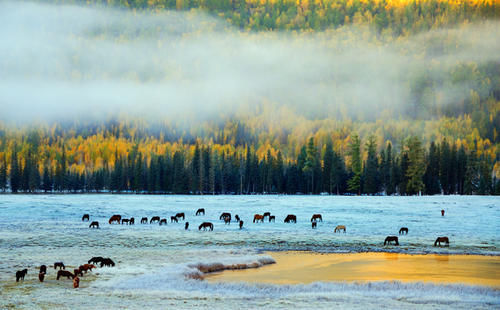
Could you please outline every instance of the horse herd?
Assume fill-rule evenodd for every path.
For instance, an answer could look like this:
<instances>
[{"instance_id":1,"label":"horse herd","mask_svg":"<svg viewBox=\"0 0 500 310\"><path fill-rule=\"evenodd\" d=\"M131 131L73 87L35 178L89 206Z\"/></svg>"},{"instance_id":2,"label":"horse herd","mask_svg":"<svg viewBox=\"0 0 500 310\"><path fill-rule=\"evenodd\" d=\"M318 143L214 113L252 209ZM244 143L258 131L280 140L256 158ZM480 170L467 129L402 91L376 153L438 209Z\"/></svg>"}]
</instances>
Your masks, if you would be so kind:
<instances>
[{"instance_id":1,"label":"horse herd","mask_svg":"<svg viewBox=\"0 0 500 310\"><path fill-rule=\"evenodd\" d=\"M96 264L100 264L101 268L105 266L110 267L114 267L115 265L114 261L109 258L99 257L93 257L86 263L81 265L77 268L73 268L73 272L66 270L66 265L62 262L55 262L53 265L54 270L57 270L56 276L56 280L58 280L62 277L65 277L69 279L73 279L73 287L78 289L80 280L78 276L83 277L83 275L95 268L97 268ZM38 278L40 282L44 282L45 276L47 273L47 265L41 265L39 269ZM24 280L24 278L28 272L28 269L24 269L16 272L16 282L19 282L19 280Z\"/></svg>"},{"instance_id":2,"label":"horse herd","mask_svg":"<svg viewBox=\"0 0 500 310\"><path fill-rule=\"evenodd\" d=\"M108 222L110 224L120 224L135 225L135 220L133 217L129 218L123 218L119 213L111 216ZM265 212L262 214L254 214L253 223L262 223L266 220L270 223L276 221L276 216L271 214L270 212ZM322 214L313 214L310 220L312 228L313 229L317 228L318 223L323 221ZM160 225L167 225L167 218L162 218L159 216L154 216L149 219L149 224L157 223ZM384 245L399 245L399 240L398 236L387 236L384 241ZM177 223L181 220L185 220L186 216L184 212L180 212L170 217L170 223ZM230 212L223 212L218 219L229 225L233 218ZM198 230L206 230L213 231L214 227L213 223L209 222L203 222L198 226ZM440 245L443 243L447 246L449 246L449 238L445 236L446 237L439 237L434 241L434 246ZM289 214L284 218L284 223L297 223L297 216L293 214ZM341 232L346 233L346 225L337 225L334 229L334 233ZM239 229L243 228L244 222L238 215L234 215L234 219L239 225ZM407 227L401 227L399 231L399 235L407 235L409 230ZM201 208L196 211L195 215L198 216L205 215L205 208ZM92 221L88 228L99 228L99 222L95 221ZM81 221L90 221L90 215L88 214L84 214ZM140 223L143 224L148 224L148 217L142 217ZM189 230L189 222L185 222L185 230ZM444 210L441 210L441 215L444 216Z\"/></svg>"}]
</instances>

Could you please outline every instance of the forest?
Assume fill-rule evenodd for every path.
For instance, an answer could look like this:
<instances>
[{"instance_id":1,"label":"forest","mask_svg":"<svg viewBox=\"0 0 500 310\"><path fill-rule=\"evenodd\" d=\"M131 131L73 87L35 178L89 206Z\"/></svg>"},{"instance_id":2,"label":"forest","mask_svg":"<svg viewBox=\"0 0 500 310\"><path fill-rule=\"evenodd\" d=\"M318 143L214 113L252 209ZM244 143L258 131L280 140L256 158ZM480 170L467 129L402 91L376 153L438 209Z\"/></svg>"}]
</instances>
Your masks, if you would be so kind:
<instances>
[{"instance_id":1,"label":"forest","mask_svg":"<svg viewBox=\"0 0 500 310\"><path fill-rule=\"evenodd\" d=\"M0 48L4 53L0 63L0 188L3 192L49 193L232 194L330 194L369 195L500 194L500 70L498 25L500 1L421 1L267 0L263 1L209 0L60 0L26 2L68 6L67 10L53 10L51 6L42 6L21 15L14 15L0 31L5 39ZM91 24L74 16L94 16ZM15 4L6 4L7 9L15 8ZM51 24L60 17L61 24ZM49 48L46 39L54 40Z\"/></svg>"}]
</instances>

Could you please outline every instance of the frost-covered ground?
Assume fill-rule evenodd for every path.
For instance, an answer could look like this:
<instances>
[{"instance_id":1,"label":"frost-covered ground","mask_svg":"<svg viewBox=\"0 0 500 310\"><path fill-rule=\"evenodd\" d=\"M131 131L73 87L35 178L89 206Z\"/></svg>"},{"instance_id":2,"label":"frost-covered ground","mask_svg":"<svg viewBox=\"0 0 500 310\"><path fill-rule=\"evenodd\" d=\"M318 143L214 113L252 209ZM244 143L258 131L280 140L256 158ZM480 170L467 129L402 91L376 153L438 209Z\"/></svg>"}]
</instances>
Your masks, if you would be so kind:
<instances>
[{"instance_id":1,"label":"frost-covered ground","mask_svg":"<svg viewBox=\"0 0 500 310\"><path fill-rule=\"evenodd\" d=\"M187 279L184 275L196 272L190 265L200 263L246 264L257 261L262 250L305 250L329 252L392 251L408 253L435 253L500 255L500 200L496 197L439 196L435 197L347 197L325 196L170 196L116 195L0 195L0 308L12 306L24 307L107 308L153 308L174 306L178 308L251 308L264 306L274 308L309 307L328 308L337 305L347 308L357 308L361 306L401 308L443 308L500 307L500 291L489 288L475 286L388 282L366 283L315 283L308 285L259 285L240 283L211 283ZM38 283L37 266L59 261L72 266L83 264L93 256L111 257L118 265L114 268L98 268L93 275L82 277L80 290L73 290L69 280L55 282L55 271L50 268L45 283ZM191 228L185 232L183 222L160 226L156 224L140 225L140 217L157 215L168 219L177 212L185 212ZM396 235L401 226L409 227L409 235L400 237L401 247L382 246L386 235ZM244 230L239 230L236 221L227 226L217 219L222 212L237 214L245 221ZM107 220L113 213L135 218L136 226L108 225ZM252 223L253 214L267 211L276 216L276 223ZM449 236L451 243L450 248L434 248L433 243L437 236ZM91 229L80 218L85 212L102 225L98 230ZM15 284L15 271L26 267L30 269L24 283ZM310 218L313 213L322 213L323 220L315 231L311 229ZM197 231L197 227L203 220L215 223L214 232ZM297 214L298 224L284 224L283 220L287 214ZM333 234L334 226L346 224L347 234ZM197 208L205 208L206 216L194 217ZM440 209L447 211L441 218Z\"/></svg>"}]
</instances>

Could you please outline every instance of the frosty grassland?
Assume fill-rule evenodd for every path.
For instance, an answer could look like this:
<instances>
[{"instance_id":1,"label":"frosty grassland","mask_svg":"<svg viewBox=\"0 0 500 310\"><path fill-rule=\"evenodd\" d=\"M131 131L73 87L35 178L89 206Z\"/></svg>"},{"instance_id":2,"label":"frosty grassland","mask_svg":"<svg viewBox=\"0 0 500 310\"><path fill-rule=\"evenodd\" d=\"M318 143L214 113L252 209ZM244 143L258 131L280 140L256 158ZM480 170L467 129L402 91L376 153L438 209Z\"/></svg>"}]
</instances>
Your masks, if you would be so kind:
<instances>
[{"instance_id":1,"label":"frosty grassland","mask_svg":"<svg viewBox=\"0 0 500 310\"><path fill-rule=\"evenodd\" d=\"M42 307L84 308L130 307L223 308L253 308L263 306L274 308L308 307L312 301L317 308L331 308L332 304L352 309L361 306L403 308L496 308L500 306L500 291L482 286L387 282L351 283L318 282L306 285L279 285L236 283L211 283L185 278L197 270L189 266L196 264L248 264L262 259L261 252L267 250L307 250L319 252L335 252L393 251L407 253L435 253L500 255L499 242L500 204L497 197L444 196L426 197L348 197L326 196L156 196L134 195L1 195L0 203L0 308L15 306L23 308ZM50 268L45 283L38 283L38 265L51 265L57 260L73 266L84 263L93 256L111 257L118 265L114 268L98 268L93 274L82 278L80 290L73 290L69 281L55 281L55 272ZM140 217L157 215L168 219L177 212L185 212L191 228L185 232L183 222L160 226L156 224L140 225ZM383 246L384 237L396 234L401 226L409 227L409 236L400 236L400 247ZM244 230L239 230L236 221L226 226L218 218L222 212L237 214L245 221ZM113 213L135 218L136 225L108 225L107 220ZM276 216L276 223L252 223L253 214L267 211ZM451 243L450 248L434 248L433 243L437 236L449 236ZM85 212L102 225L100 229L88 229L88 223L80 220ZM25 282L16 284L14 272L27 267L29 271ZM323 220L315 231L311 229L310 217L314 213L322 213ZM212 221L215 226L213 232L198 231L197 227L203 221ZM284 224L283 220L287 214L297 214L298 224ZM347 234L333 234L333 228L339 224L347 226ZM206 216L193 216L198 208L205 208ZM440 209L447 211L441 218Z\"/></svg>"}]
</instances>

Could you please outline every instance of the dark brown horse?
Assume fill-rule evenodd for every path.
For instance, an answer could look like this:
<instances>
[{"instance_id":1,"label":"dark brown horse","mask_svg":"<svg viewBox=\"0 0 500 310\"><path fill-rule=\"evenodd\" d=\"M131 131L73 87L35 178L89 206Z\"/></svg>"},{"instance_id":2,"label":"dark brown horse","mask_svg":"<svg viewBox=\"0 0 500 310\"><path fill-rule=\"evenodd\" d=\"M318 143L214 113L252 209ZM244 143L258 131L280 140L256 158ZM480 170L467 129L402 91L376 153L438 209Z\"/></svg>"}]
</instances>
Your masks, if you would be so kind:
<instances>
[{"instance_id":1,"label":"dark brown horse","mask_svg":"<svg viewBox=\"0 0 500 310\"><path fill-rule=\"evenodd\" d=\"M158 216L153 216L150 221L150 224L154 222L158 222L160 221L160 217Z\"/></svg>"},{"instance_id":2,"label":"dark brown horse","mask_svg":"<svg viewBox=\"0 0 500 310\"><path fill-rule=\"evenodd\" d=\"M447 237L438 237L435 242L434 245L435 246L437 246L439 243L439 246L441 246L441 242L445 243L445 246L449 246L449 238Z\"/></svg>"},{"instance_id":3,"label":"dark brown horse","mask_svg":"<svg viewBox=\"0 0 500 310\"><path fill-rule=\"evenodd\" d=\"M200 231L203 227L203 230L206 230L207 228L211 231L213 231L213 224L209 222L203 222L203 223L199 225L199 229Z\"/></svg>"},{"instance_id":4,"label":"dark brown horse","mask_svg":"<svg viewBox=\"0 0 500 310\"><path fill-rule=\"evenodd\" d=\"M130 225L135 225L135 220L133 216L131 219L130 217L129 224Z\"/></svg>"},{"instance_id":5,"label":"dark brown horse","mask_svg":"<svg viewBox=\"0 0 500 310\"><path fill-rule=\"evenodd\" d=\"M178 221L177 217L173 216L171 216L171 222L172 224L175 220L176 223L178 223Z\"/></svg>"},{"instance_id":6,"label":"dark brown horse","mask_svg":"<svg viewBox=\"0 0 500 310\"><path fill-rule=\"evenodd\" d=\"M69 271L63 270L59 270L57 273L57 278L55 279L59 280L60 277L67 277L68 279L72 279L76 276L74 274Z\"/></svg>"},{"instance_id":7,"label":"dark brown horse","mask_svg":"<svg viewBox=\"0 0 500 310\"><path fill-rule=\"evenodd\" d=\"M130 220L128 219L122 219L121 225L122 224L123 225L125 223L129 224Z\"/></svg>"},{"instance_id":8,"label":"dark brown horse","mask_svg":"<svg viewBox=\"0 0 500 310\"><path fill-rule=\"evenodd\" d=\"M102 260L105 258L101 257L92 257L88 262L88 264L96 264L102 262Z\"/></svg>"},{"instance_id":9,"label":"dark brown horse","mask_svg":"<svg viewBox=\"0 0 500 310\"><path fill-rule=\"evenodd\" d=\"M54 264L54 268L55 270L58 266L60 269L65 269L65 266L63 262L55 262Z\"/></svg>"},{"instance_id":10,"label":"dark brown horse","mask_svg":"<svg viewBox=\"0 0 500 310\"><path fill-rule=\"evenodd\" d=\"M205 209L203 208L199 208L196 212L196 216L201 215L201 214L205 215Z\"/></svg>"},{"instance_id":11,"label":"dark brown horse","mask_svg":"<svg viewBox=\"0 0 500 310\"><path fill-rule=\"evenodd\" d=\"M188 230L189 226L189 222L185 222L185 230Z\"/></svg>"},{"instance_id":12,"label":"dark brown horse","mask_svg":"<svg viewBox=\"0 0 500 310\"><path fill-rule=\"evenodd\" d=\"M441 211L441 215L444 216L445 215L445 211L443 208Z\"/></svg>"},{"instance_id":13,"label":"dark brown horse","mask_svg":"<svg viewBox=\"0 0 500 310\"><path fill-rule=\"evenodd\" d=\"M16 282L19 282L20 279L24 281L24 278L28 271L28 269L22 269L24 270L17 271L16 274Z\"/></svg>"},{"instance_id":14,"label":"dark brown horse","mask_svg":"<svg viewBox=\"0 0 500 310\"><path fill-rule=\"evenodd\" d=\"M273 215L272 214L269 218L269 222L272 222L270 221L275 222L275 216Z\"/></svg>"},{"instance_id":15,"label":"dark brown horse","mask_svg":"<svg viewBox=\"0 0 500 310\"><path fill-rule=\"evenodd\" d=\"M385 238L384 245L386 245L386 243L391 244L392 241L393 243L394 241L395 245L399 245L398 238L397 236L389 236Z\"/></svg>"},{"instance_id":16,"label":"dark brown horse","mask_svg":"<svg viewBox=\"0 0 500 310\"><path fill-rule=\"evenodd\" d=\"M399 231L400 236L402 234L408 234L408 228L406 227L401 227Z\"/></svg>"},{"instance_id":17,"label":"dark brown horse","mask_svg":"<svg viewBox=\"0 0 500 310\"><path fill-rule=\"evenodd\" d=\"M74 275L76 276L73 278L73 286L74 288L78 288L79 286L80 278L79 280L78 276Z\"/></svg>"},{"instance_id":18,"label":"dark brown horse","mask_svg":"<svg viewBox=\"0 0 500 310\"><path fill-rule=\"evenodd\" d=\"M167 219L161 219L159 222L159 224L160 226L164 224L165 225L167 225Z\"/></svg>"},{"instance_id":19,"label":"dark brown horse","mask_svg":"<svg viewBox=\"0 0 500 310\"><path fill-rule=\"evenodd\" d=\"M178 219L182 218L182 220L185 220L185 213L184 212L178 213L174 216Z\"/></svg>"},{"instance_id":20,"label":"dark brown horse","mask_svg":"<svg viewBox=\"0 0 500 310\"><path fill-rule=\"evenodd\" d=\"M239 222L239 229L242 229L243 227L244 222L241 220Z\"/></svg>"},{"instance_id":21,"label":"dark brown horse","mask_svg":"<svg viewBox=\"0 0 500 310\"><path fill-rule=\"evenodd\" d=\"M38 276L40 282L43 282L44 280L45 274L47 273L44 273L40 272Z\"/></svg>"},{"instance_id":22,"label":"dark brown horse","mask_svg":"<svg viewBox=\"0 0 500 310\"><path fill-rule=\"evenodd\" d=\"M311 222L321 221L322 223L322 215L320 214L313 214L312 219L311 217Z\"/></svg>"},{"instance_id":23,"label":"dark brown horse","mask_svg":"<svg viewBox=\"0 0 500 310\"><path fill-rule=\"evenodd\" d=\"M263 215L264 218L272 216L271 215L271 213L269 212L264 212Z\"/></svg>"},{"instance_id":24,"label":"dark brown horse","mask_svg":"<svg viewBox=\"0 0 500 310\"><path fill-rule=\"evenodd\" d=\"M225 220L225 218L228 218L230 222L231 218L231 214L226 212L225 212L223 213L222 213L219 219L221 220Z\"/></svg>"},{"instance_id":25,"label":"dark brown horse","mask_svg":"<svg viewBox=\"0 0 500 310\"><path fill-rule=\"evenodd\" d=\"M148 218L146 217L142 217L141 222L141 224L147 224L148 220Z\"/></svg>"},{"instance_id":26,"label":"dark brown horse","mask_svg":"<svg viewBox=\"0 0 500 310\"><path fill-rule=\"evenodd\" d=\"M239 222L241 220L239 216L240 215L235 215L235 221Z\"/></svg>"},{"instance_id":27,"label":"dark brown horse","mask_svg":"<svg viewBox=\"0 0 500 310\"><path fill-rule=\"evenodd\" d=\"M312 223L312 229L315 229L317 226L317 222L315 221L313 222Z\"/></svg>"},{"instance_id":28,"label":"dark brown horse","mask_svg":"<svg viewBox=\"0 0 500 310\"><path fill-rule=\"evenodd\" d=\"M259 221L263 223L264 221L264 216L259 214L255 214L253 219L253 223L259 222Z\"/></svg>"},{"instance_id":29,"label":"dark brown horse","mask_svg":"<svg viewBox=\"0 0 500 310\"><path fill-rule=\"evenodd\" d=\"M89 214L84 214L82 217L82 221L86 221L84 220L89 221Z\"/></svg>"},{"instance_id":30,"label":"dark brown horse","mask_svg":"<svg viewBox=\"0 0 500 310\"><path fill-rule=\"evenodd\" d=\"M296 223L297 221L296 215L288 214L290 215L287 215L284 221L286 223Z\"/></svg>"},{"instance_id":31,"label":"dark brown horse","mask_svg":"<svg viewBox=\"0 0 500 310\"><path fill-rule=\"evenodd\" d=\"M96 268L96 266L92 264L84 264L79 266L80 271L85 271L86 274L87 272L88 271L92 271L93 268Z\"/></svg>"},{"instance_id":32,"label":"dark brown horse","mask_svg":"<svg viewBox=\"0 0 500 310\"><path fill-rule=\"evenodd\" d=\"M76 268L75 270L74 268L74 275L76 276L78 275L83 276L83 273L81 269L80 268Z\"/></svg>"},{"instance_id":33,"label":"dark brown horse","mask_svg":"<svg viewBox=\"0 0 500 310\"><path fill-rule=\"evenodd\" d=\"M223 219L225 224L230 225L231 221L231 217L224 217Z\"/></svg>"},{"instance_id":34,"label":"dark brown horse","mask_svg":"<svg viewBox=\"0 0 500 310\"><path fill-rule=\"evenodd\" d=\"M121 215L114 215L109 219L108 223L109 221L109 224L115 223L120 224L122 216L121 218Z\"/></svg>"},{"instance_id":35,"label":"dark brown horse","mask_svg":"<svg viewBox=\"0 0 500 310\"><path fill-rule=\"evenodd\" d=\"M89 228L99 228L99 222L97 221L93 221L89 226Z\"/></svg>"},{"instance_id":36,"label":"dark brown horse","mask_svg":"<svg viewBox=\"0 0 500 310\"><path fill-rule=\"evenodd\" d=\"M104 258L101 262L100 268L101 267L102 268L104 266L110 267L114 267L115 265L115 263L109 258Z\"/></svg>"}]
</instances>

